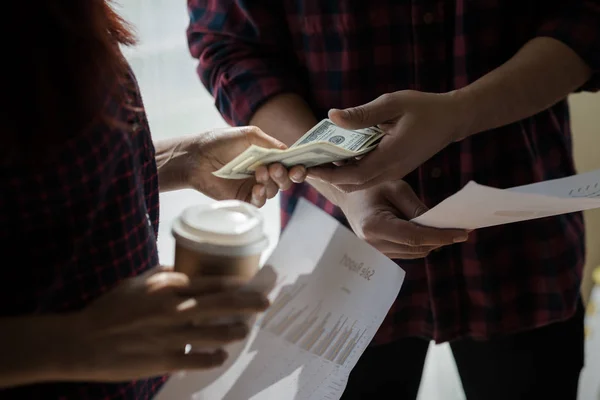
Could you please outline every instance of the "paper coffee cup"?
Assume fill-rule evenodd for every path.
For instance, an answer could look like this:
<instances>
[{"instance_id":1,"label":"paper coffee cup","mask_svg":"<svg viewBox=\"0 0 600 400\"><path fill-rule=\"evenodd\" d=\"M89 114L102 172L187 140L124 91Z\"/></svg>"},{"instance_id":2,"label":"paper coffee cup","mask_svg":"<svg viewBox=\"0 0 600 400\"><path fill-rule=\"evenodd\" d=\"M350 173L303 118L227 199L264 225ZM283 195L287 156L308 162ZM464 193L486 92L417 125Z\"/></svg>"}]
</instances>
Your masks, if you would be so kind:
<instances>
[{"instance_id":1,"label":"paper coffee cup","mask_svg":"<svg viewBox=\"0 0 600 400\"><path fill-rule=\"evenodd\" d=\"M235 200L228 200L205 205L199 205L186 208L175 221L172 227L172 233L176 241L175 258L175 271L181 272L190 276L207 275L231 275L252 278L258 270L261 255L268 245L268 239L264 231L264 220L258 209L250 204Z\"/></svg>"}]
</instances>

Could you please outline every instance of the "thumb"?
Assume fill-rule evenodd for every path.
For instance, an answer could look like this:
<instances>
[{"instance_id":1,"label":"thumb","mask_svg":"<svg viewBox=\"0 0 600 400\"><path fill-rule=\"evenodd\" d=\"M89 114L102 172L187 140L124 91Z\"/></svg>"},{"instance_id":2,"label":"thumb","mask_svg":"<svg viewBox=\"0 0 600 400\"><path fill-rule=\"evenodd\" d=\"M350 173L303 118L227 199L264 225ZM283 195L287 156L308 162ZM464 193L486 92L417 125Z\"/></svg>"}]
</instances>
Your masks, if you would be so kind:
<instances>
[{"instance_id":1,"label":"thumb","mask_svg":"<svg viewBox=\"0 0 600 400\"><path fill-rule=\"evenodd\" d=\"M393 187L391 191L388 199L402 214L409 221L423 214L428 211L428 207L422 202L412 189L409 184L403 181L398 181L393 183Z\"/></svg>"},{"instance_id":2,"label":"thumb","mask_svg":"<svg viewBox=\"0 0 600 400\"><path fill-rule=\"evenodd\" d=\"M142 278L147 278L151 276L159 274L165 272L173 272L174 270L173 266L157 265L155 266L150 268L138 275L136 276L139 278L144 277Z\"/></svg>"},{"instance_id":3,"label":"thumb","mask_svg":"<svg viewBox=\"0 0 600 400\"><path fill-rule=\"evenodd\" d=\"M398 117L401 112L399 101L395 94L385 94L368 103L354 107L343 109L345 110L331 109L328 114L329 118L338 126L348 129L355 129L366 128L381 124Z\"/></svg>"},{"instance_id":4,"label":"thumb","mask_svg":"<svg viewBox=\"0 0 600 400\"><path fill-rule=\"evenodd\" d=\"M260 129L256 127L248 127L246 134L248 139L250 143L263 148L287 149L286 145L273 137L267 134Z\"/></svg>"}]
</instances>

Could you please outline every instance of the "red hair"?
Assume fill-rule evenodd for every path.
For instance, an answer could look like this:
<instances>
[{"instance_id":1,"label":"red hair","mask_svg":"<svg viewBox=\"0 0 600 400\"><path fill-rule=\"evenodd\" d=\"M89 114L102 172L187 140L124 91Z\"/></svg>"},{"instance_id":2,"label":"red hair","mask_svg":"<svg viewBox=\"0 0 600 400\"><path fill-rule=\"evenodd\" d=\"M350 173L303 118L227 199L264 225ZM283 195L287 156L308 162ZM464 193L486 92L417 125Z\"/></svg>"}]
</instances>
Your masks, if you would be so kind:
<instances>
[{"instance_id":1,"label":"red hair","mask_svg":"<svg viewBox=\"0 0 600 400\"><path fill-rule=\"evenodd\" d=\"M117 101L122 101L123 91L118 85L127 75L127 66L118 45L132 45L135 39L124 21L115 13L108 0L54 0L22 1L8 2L5 15L16 20L14 24L4 24L2 35L6 39L7 47L4 59L3 80L1 112L3 125L0 146L0 155L5 161L35 153L35 149L43 151L82 132L98 122L106 122L104 106L108 97L112 96Z\"/></svg>"}]
</instances>

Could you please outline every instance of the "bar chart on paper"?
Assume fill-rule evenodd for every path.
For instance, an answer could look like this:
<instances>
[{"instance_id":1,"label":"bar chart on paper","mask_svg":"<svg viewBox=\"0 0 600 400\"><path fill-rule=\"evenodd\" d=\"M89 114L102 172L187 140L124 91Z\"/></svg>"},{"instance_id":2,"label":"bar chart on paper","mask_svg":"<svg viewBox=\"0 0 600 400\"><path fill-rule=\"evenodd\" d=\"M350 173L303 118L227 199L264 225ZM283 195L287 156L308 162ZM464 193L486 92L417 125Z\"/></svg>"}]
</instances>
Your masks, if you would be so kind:
<instances>
[{"instance_id":1,"label":"bar chart on paper","mask_svg":"<svg viewBox=\"0 0 600 400\"><path fill-rule=\"evenodd\" d=\"M375 290L376 285L348 273L340 272L330 260L321 260L321 270L308 277L302 277L295 282L283 283L281 289L276 295L269 310L256 322L258 333L255 340L256 348L260 349L252 360L251 365L238 379L237 383L224 400L231 400L247 396L252 399L277 399L282 398L332 400L339 399L351 370L371 340L389 308L387 304L378 305L376 293L372 292L369 301L365 301L367 293ZM293 395L284 392L284 387L298 387ZM329 275L328 270L337 273ZM384 301L390 301L384 296Z\"/></svg>"},{"instance_id":2,"label":"bar chart on paper","mask_svg":"<svg viewBox=\"0 0 600 400\"><path fill-rule=\"evenodd\" d=\"M260 328L280 337L305 351L341 366L344 365L359 343L364 344L360 341L365 336L366 329L360 325L359 321L343 314L335 315L323 307L321 300L315 305L305 305L301 307L294 307L293 301L307 284L303 284L288 293L283 293L274 303L269 311L259 323Z\"/></svg>"},{"instance_id":3,"label":"bar chart on paper","mask_svg":"<svg viewBox=\"0 0 600 400\"><path fill-rule=\"evenodd\" d=\"M278 281L270 295L271 305L254 323L250 338L237 350L231 349L232 361L221 369L208 373L171 378L156 400L282 400L338 400L342 395L350 372L372 339L398 294L404 279L404 272L396 264L361 240L318 208L305 202L299 202L295 213L282 236L279 245L267 262L275 271Z\"/></svg>"}]
</instances>

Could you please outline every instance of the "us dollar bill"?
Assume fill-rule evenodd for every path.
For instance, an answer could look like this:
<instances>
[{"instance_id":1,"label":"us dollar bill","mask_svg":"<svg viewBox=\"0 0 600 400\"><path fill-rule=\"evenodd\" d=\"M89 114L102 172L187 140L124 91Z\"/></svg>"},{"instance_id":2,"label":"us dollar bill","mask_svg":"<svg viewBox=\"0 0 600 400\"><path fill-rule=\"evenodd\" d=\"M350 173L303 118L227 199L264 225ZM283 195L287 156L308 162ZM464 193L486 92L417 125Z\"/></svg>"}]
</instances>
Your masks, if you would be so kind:
<instances>
[{"instance_id":1,"label":"us dollar bill","mask_svg":"<svg viewBox=\"0 0 600 400\"><path fill-rule=\"evenodd\" d=\"M377 128L369 128L357 130L349 130L339 127L326 118L310 130L289 148L284 150L276 149L266 149L253 145L222 168L213 174L219 177L229 179L243 179L253 175L255 170L260 166L275 163L281 163L287 168L297 165L302 165L308 168L315 166L362 156L376 147L384 132Z\"/></svg>"},{"instance_id":2,"label":"us dollar bill","mask_svg":"<svg viewBox=\"0 0 600 400\"><path fill-rule=\"evenodd\" d=\"M376 128L370 128L355 130L349 130L339 127L329 120L325 119L315 126L289 148L299 147L306 144L323 142L330 143L342 148L353 151L358 151L366 146L372 138L382 134L382 131Z\"/></svg>"},{"instance_id":3,"label":"us dollar bill","mask_svg":"<svg viewBox=\"0 0 600 400\"><path fill-rule=\"evenodd\" d=\"M267 149L254 145L252 145L243 152L217 171L213 172L213 175L223 178L231 177L234 172L233 168L244 162L248 162L250 160L257 159L269 153L269 149Z\"/></svg>"}]
</instances>

